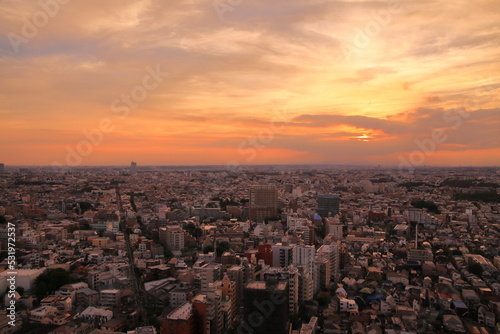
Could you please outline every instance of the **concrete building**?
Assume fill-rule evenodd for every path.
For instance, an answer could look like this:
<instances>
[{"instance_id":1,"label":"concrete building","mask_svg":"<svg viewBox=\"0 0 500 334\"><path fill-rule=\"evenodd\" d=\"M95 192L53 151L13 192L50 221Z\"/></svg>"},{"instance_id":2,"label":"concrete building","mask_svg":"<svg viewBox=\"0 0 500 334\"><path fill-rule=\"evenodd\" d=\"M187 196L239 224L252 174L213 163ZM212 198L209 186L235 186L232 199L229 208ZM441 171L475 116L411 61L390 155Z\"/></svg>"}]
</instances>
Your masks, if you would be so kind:
<instances>
[{"instance_id":1,"label":"concrete building","mask_svg":"<svg viewBox=\"0 0 500 334\"><path fill-rule=\"evenodd\" d=\"M332 217L338 214L340 210L340 196L338 195L318 195L317 200L318 204L318 208L317 211L318 213L322 218L331 216Z\"/></svg>"},{"instance_id":2,"label":"concrete building","mask_svg":"<svg viewBox=\"0 0 500 334\"><path fill-rule=\"evenodd\" d=\"M284 268L288 266L293 263L293 248L296 246L288 245L284 245L280 243L278 243L272 246L273 266L274 267L279 267Z\"/></svg>"},{"instance_id":3,"label":"concrete building","mask_svg":"<svg viewBox=\"0 0 500 334\"><path fill-rule=\"evenodd\" d=\"M314 261L314 273L313 271L314 293L316 294L321 290L325 290L329 288L331 278L330 269L331 271L330 260L326 257L318 256Z\"/></svg>"},{"instance_id":4,"label":"concrete building","mask_svg":"<svg viewBox=\"0 0 500 334\"><path fill-rule=\"evenodd\" d=\"M224 315L222 311L222 290L216 289L212 283L210 287L205 293L196 295L192 300L195 316L195 330L197 333L210 334L222 334L224 329Z\"/></svg>"},{"instance_id":5,"label":"concrete building","mask_svg":"<svg viewBox=\"0 0 500 334\"><path fill-rule=\"evenodd\" d=\"M302 305L304 302L313 300L314 294L314 289L313 272L309 272L305 266L299 265L297 268L299 272L299 305ZM313 268L314 271L314 265Z\"/></svg>"},{"instance_id":6,"label":"concrete building","mask_svg":"<svg viewBox=\"0 0 500 334\"><path fill-rule=\"evenodd\" d=\"M88 307L83 311L75 316L75 318L82 318L84 321L92 323L96 323L100 325L112 319L114 313L110 310L105 309L101 308L92 307Z\"/></svg>"},{"instance_id":7,"label":"concrete building","mask_svg":"<svg viewBox=\"0 0 500 334\"><path fill-rule=\"evenodd\" d=\"M221 264L211 263L207 263L209 264L205 264L200 268L201 278L201 291L204 292L208 290L210 286L211 283L213 283L222 278L222 266Z\"/></svg>"},{"instance_id":8,"label":"concrete building","mask_svg":"<svg viewBox=\"0 0 500 334\"><path fill-rule=\"evenodd\" d=\"M186 302L175 309L170 313L167 316L163 321L160 330L160 334L191 334L195 333L194 328L193 304L190 302Z\"/></svg>"},{"instance_id":9,"label":"concrete building","mask_svg":"<svg viewBox=\"0 0 500 334\"><path fill-rule=\"evenodd\" d=\"M277 190L274 186L264 185L258 185L250 188L249 215L249 219L254 221L263 220L266 218L276 217L278 212L277 211L278 206L277 201L278 195Z\"/></svg>"},{"instance_id":10,"label":"concrete building","mask_svg":"<svg viewBox=\"0 0 500 334\"><path fill-rule=\"evenodd\" d=\"M214 287L222 292L221 305L221 310L224 315L224 329L228 329L232 324L233 319L235 318L237 313L236 302L236 283L230 280L226 274L223 279L214 283Z\"/></svg>"},{"instance_id":11,"label":"concrete building","mask_svg":"<svg viewBox=\"0 0 500 334\"><path fill-rule=\"evenodd\" d=\"M240 265L241 266L234 266L227 270L227 274L230 280L235 283L236 295L236 307L237 311L241 306L243 306L242 302L244 295L244 288L248 280L244 267Z\"/></svg>"},{"instance_id":12,"label":"concrete building","mask_svg":"<svg viewBox=\"0 0 500 334\"><path fill-rule=\"evenodd\" d=\"M168 249L173 252L180 252L184 247L184 232L180 226L167 226L159 229L159 238L160 244Z\"/></svg>"},{"instance_id":13,"label":"concrete building","mask_svg":"<svg viewBox=\"0 0 500 334\"><path fill-rule=\"evenodd\" d=\"M38 276L40 276L47 269L43 268L40 269L17 269L15 275L9 274L9 271L4 271L0 273L0 291L5 291L8 285L7 279L11 276L16 276L16 287L22 287L26 290L32 290L34 282Z\"/></svg>"},{"instance_id":14,"label":"concrete building","mask_svg":"<svg viewBox=\"0 0 500 334\"><path fill-rule=\"evenodd\" d=\"M432 250L430 249L419 249L413 248L408 251L408 260L411 261L419 261L423 262L428 261L433 261L433 257Z\"/></svg>"},{"instance_id":15,"label":"concrete building","mask_svg":"<svg viewBox=\"0 0 500 334\"><path fill-rule=\"evenodd\" d=\"M104 290L100 290L100 304L105 307L109 307L111 308L117 305L118 305L121 295L121 290L115 289L108 289Z\"/></svg>"},{"instance_id":16,"label":"concrete building","mask_svg":"<svg viewBox=\"0 0 500 334\"><path fill-rule=\"evenodd\" d=\"M278 282L273 284L263 281L254 281L247 284L244 291L244 320L238 332L252 332L255 334L283 334L287 333L288 327L289 308L288 301L288 286L286 282Z\"/></svg>"},{"instance_id":17,"label":"concrete building","mask_svg":"<svg viewBox=\"0 0 500 334\"><path fill-rule=\"evenodd\" d=\"M300 279L299 270L292 265L286 268L268 268L264 274L264 281L268 283L268 285L272 285L278 282L286 282L288 287L288 298L289 314L297 314L299 309L300 294L301 292L299 288L300 286Z\"/></svg>"},{"instance_id":18,"label":"concrete building","mask_svg":"<svg viewBox=\"0 0 500 334\"><path fill-rule=\"evenodd\" d=\"M299 245L294 247L292 251L292 262L296 267L301 265L307 268L308 272L312 274L314 270L314 259L316 255L316 250L314 246L309 245L303 246L305 245Z\"/></svg>"},{"instance_id":19,"label":"concrete building","mask_svg":"<svg viewBox=\"0 0 500 334\"><path fill-rule=\"evenodd\" d=\"M316 255L323 258L328 259L330 263L330 275L332 280L338 280L340 277L340 241L334 239L331 244L326 245L322 245L317 251Z\"/></svg>"},{"instance_id":20,"label":"concrete building","mask_svg":"<svg viewBox=\"0 0 500 334\"><path fill-rule=\"evenodd\" d=\"M310 321L306 324L302 324L299 334L316 334L318 330L318 317L311 317Z\"/></svg>"}]
</instances>

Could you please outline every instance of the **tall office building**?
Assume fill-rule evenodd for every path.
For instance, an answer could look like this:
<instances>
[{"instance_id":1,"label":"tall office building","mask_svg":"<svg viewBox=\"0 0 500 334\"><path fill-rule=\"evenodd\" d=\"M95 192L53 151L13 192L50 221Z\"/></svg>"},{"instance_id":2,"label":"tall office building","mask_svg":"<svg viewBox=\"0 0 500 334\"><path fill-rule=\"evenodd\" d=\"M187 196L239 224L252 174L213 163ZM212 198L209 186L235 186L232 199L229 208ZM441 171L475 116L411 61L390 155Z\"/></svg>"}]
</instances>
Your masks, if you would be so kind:
<instances>
[{"instance_id":1,"label":"tall office building","mask_svg":"<svg viewBox=\"0 0 500 334\"><path fill-rule=\"evenodd\" d=\"M250 220L264 220L265 218L269 218L276 217L278 213L277 208L277 190L274 186L264 185L257 186L252 186L250 190L249 215Z\"/></svg>"},{"instance_id":2,"label":"tall office building","mask_svg":"<svg viewBox=\"0 0 500 334\"><path fill-rule=\"evenodd\" d=\"M137 169L137 163L133 161L132 161L130 165L130 168L132 172L135 172Z\"/></svg>"},{"instance_id":3,"label":"tall office building","mask_svg":"<svg viewBox=\"0 0 500 334\"><path fill-rule=\"evenodd\" d=\"M4 163L0 163L0 173L3 173L5 171L5 167Z\"/></svg>"},{"instance_id":4,"label":"tall office building","mask_svg":"<svg viewBox=\"0 0 500 334\"><path fill-rule=\"evenodd\" d=\"M287 333L289 312L288 295L288 287L287 282L254 281L247 284L244 290L244 319L237 333L270 334L268 333L279 334L283 334Z\"/></svg>"},{"instance_id":5,"label":"tall office building","mask_svg":"<svg viewBox=\"0 0 500 334\"><path fill-rule=\"evenodd\" d=\"M280 243L278 243L272 246L273 265L272 263L273 268L274 267L279 267L284 268L292 264L293 258L293 248L296 246L287 245L283 245Z\"/></svg>"},{"instance_id":6,"label":"tall office building","mask_svg":"<svg viewBox=\"0 0 500 334\"><path fill-rule=\"evenodd\" d=\"M318 195L317 200L318 204L318 208L317 210L318 214L322 217L327 217L331 216L332 217L338 214L339 213L340 205L340 196L338 195Z\"/></svg>"}]
</instances>

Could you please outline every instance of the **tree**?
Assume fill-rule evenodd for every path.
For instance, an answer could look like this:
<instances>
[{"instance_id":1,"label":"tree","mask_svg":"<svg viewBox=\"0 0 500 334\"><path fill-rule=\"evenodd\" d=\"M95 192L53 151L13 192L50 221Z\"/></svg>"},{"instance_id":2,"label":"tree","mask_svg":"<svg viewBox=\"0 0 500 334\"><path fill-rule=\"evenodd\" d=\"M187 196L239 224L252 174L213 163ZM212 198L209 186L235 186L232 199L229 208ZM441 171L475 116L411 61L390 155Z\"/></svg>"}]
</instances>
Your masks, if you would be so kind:
<instances>
[{"instance_id":1,"label":"tree","mask_svg":"<svg viewBox=\"0 0 500 334\"><path fill-rule=\"evenodd\" d=\"M449 253L453 256L461 256L463 255L462 251L458 250L454 249L456 250L453 250Z\"/></svg>"},{"instance_id":2,"label":"tree","mask_svg":"<svg viewBox=\"0 0 500 334\"><path fill-rule=\"evenodd\" d=\"M25 291L25 290L22 286L18 286L17 288L16 286L16 290L19 294L19 295L23 296L23 295Z\"/></svg>"},{"instance_id":3,"label":"tree","mask_svg":"<svg viewBox=\"0 0 500 334\"><path fill-rule=\"evenodd\" d=\"M322 293L316 297L317 303L318 301L319 306L323 306L321 307L327 306L330 302L331 298L329 294L327 293Z\"/></svg>"},{"instance_id":4,"label":"tree","mask_svg":"<svg viewBox=\"0 0 500 334\"><path fill-rule=\"evenodd\" d=\"M165 248L164 253L165 259L168 259L166 260L173 258L174 256L174 254L169 249Z\"/></svg>"},{"instance_id":5,"label":"tree","mask_svg":"<svg viewBox=\"0 0 500 334\"><path fill-rule=\"evenodd\" d=\"M76 282L71 276L69 272L61 268L56 269L47 271L42 274L38 276L34 283L35 287L35 293L36 297L40 300L47 296L49 294L53 293L57 290L63 285Z\"/></svg>"},{"instance_id":6,"label":"tree","mask_svg":"<svg viewBox=\"0 0 500 334\"><path fill-rule=\"evenodd\" d=\"M35 281L35 295L36 295L38 300L40 300L42 299L49 294L47 284L43 281L41 281L37 283Z\"/></svg>"},{"instance_id":7,"label":"tree","mask_svg":"<svg viewBox=\"0 0 500 334\"><path fill-rule=\"evenodd\" d=\"M297 314L293 314L289 316L289 321L293 328L294 329L300 329L301 321L301 317Z\"/></svg>"},{"instance_id":8,"label":"tree","mask_svg":"<svg viewBox=\"0 0 500 334\"><path fill-rule=\"evenodd\" d=\"M214 247L212 245L208 245L203 248L203 253L205 254L209 254L207 253L212 252L214 251Z\"/></svg>"},{"instance_id":9,"label":"tree","mask_svg":"<svg viewBox=\"0 0 500 334\"><path fill-rule=\"evenodd\" d=\"M477 263L473 263L468 266L468 271L476 275L481 276L483 269L481 265Z\"/></svg>"},{"instance_id":10,"label":"tree","mask_svg":"<svg viewBox=\"0 0 500 334\"><path fill-rule=\"evenodd\" d=\"M416 201L412 201L411 204L413 207L418 208L424 208L431 212L438 214L440 214L440 211L438 207L435 203L431 201L418 200Z\"/></svg>"},{"instance_id":11,"label":"tree","mask_svg":"<svg viewBox=\"0 0 500 334\"><path fill-rule=\"evenodd\" d=\"M92 210L92 211L95 210L91 203L87 202L79 202L79 205L82 212L83 213L87 211Z\"/></svg>"},{"instance_id":12,"label":"tree","mask_svg":"<svg viewBox=\"0 0 500 334\"><path fill-rule=\"evenodd\" d=\"M7 224L7 220L6 219L3 215L0 215L0 224Z\"/></svg>"},{"instance_id":13,"label":"tree","mask_svg":"<svg viewBox=\"0 0 500 334\"><path fill-rule=\"evenodd\" d=\"M216 248L217 256L217 257L221 257L223 253L229 250L230 248L230 246L228 242L221 242L219 243L218 243Z\"/></svg>"},{"instance_id":14,"label":"tree","mask_svg":"<svg viewBox=\"0 0 500 334\"><path fill-rule=\"evenodd\" d=\"M185 230L191 235L196 238L201 237L203 233L202 229L198 227L197 227L192 223L190 223L185 226Z\"/></svg>"}]
</instances>

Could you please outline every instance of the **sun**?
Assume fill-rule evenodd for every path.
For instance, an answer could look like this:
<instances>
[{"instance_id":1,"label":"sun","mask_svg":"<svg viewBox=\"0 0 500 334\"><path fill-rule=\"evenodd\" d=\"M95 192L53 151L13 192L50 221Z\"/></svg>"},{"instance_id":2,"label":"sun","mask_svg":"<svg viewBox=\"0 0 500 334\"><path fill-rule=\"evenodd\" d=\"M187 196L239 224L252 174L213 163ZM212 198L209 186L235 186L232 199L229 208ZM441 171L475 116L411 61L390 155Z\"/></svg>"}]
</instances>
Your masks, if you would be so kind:
<instances>
[{"instance_id":1,"label":"sun","mask_svg":"<svg viewBox=\"0 0 500 334\"><path fill-rule=\"evenodd\" d=\"M365 134L364 135L356 137L354 137L360 141L368 142L373 138Z\"/></svg>"}]
</instances>

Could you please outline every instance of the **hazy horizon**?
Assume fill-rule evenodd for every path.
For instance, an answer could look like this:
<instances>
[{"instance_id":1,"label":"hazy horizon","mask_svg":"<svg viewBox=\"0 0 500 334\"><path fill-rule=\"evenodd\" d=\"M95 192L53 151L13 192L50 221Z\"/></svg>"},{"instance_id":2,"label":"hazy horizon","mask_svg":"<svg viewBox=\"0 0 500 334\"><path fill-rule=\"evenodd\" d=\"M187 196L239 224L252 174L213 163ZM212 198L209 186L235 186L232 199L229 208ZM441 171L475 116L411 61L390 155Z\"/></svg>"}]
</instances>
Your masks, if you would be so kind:
<instances>
[{"instance_id":1,"label":"hazy horizon","mask_svg":"<svg viewBox=\"0 0 500 334\"><path fill-rule=\"evenodd\" d=\"M289 164L242 164L237 167L247 168L254 167L277 166L304 167L323 167L327 168L331 167L346 168L354 168L395 169L400 167L397 165L386 165L364 164L355 164L315 163L307 164L303 163ZM5 169L16 168L31 168L29 167L38 168L82 168L105 167L109 167L130 168L130 164L117 165L89 165L81 164L83 165L71 166L37 165L5 165ZM495 165L482 165L484 166L476 165L423 165L414 167L415 170L422 169L456 168L458 169L463 168L494 169L500 167ZM188 165L176 164L152 165L142 165L138 163L136 168L138 169L150 167L222 167L227 170L228 165L224 164L202 164L204 163Z\"/></svg>"}]
</instances>

